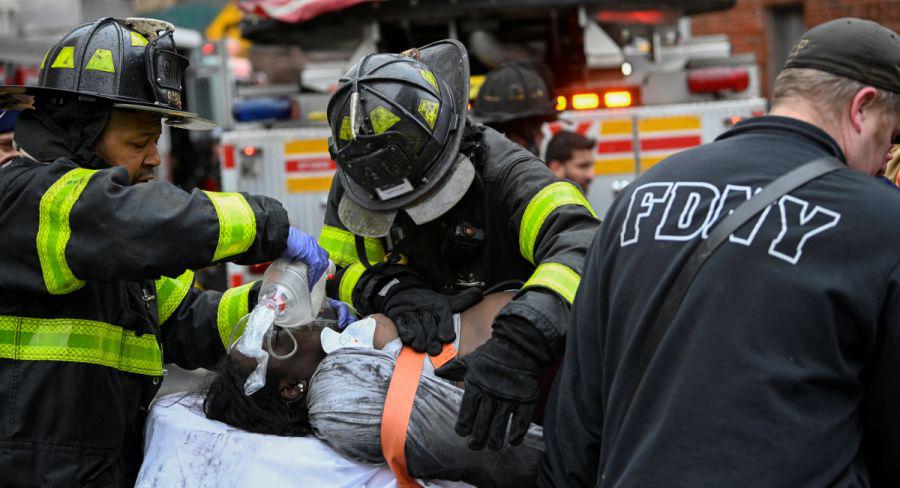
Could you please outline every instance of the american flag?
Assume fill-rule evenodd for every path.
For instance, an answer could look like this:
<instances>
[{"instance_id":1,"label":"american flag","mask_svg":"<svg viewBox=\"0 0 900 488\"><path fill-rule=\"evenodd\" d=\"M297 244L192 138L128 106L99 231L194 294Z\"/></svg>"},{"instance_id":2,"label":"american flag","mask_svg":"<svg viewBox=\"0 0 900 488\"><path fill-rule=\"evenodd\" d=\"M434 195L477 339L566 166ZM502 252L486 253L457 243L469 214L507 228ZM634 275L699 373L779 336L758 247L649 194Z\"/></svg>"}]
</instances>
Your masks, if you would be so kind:
<instances>
[{"instance_id":1,"label":"american flag","mask_svg":"<svg viewBox=\"0 0 900 488\"><path fill-rule=\"evenodd\" d=\"M380 0L238 0L237 5L243 12L288 23L302 23L326 13L337 11L359 4Z\"/></svg>"}]
</instances>

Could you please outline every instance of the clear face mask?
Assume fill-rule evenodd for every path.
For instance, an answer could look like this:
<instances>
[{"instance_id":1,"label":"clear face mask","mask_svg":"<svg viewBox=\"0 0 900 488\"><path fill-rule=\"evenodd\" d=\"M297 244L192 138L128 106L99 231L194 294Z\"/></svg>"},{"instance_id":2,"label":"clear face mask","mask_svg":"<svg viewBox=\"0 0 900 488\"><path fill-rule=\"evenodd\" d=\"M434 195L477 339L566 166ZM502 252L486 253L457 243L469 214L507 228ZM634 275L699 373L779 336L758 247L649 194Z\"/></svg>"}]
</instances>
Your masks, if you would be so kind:
<instances>
[{"instance_id":1,"label":"clear face mask","mask_svg":"<svg viewBox=\"0 0 900 488\"><path fill-rule=\"evenodd\" d=\"M276 333L274 321L277 305L276 301L270 298L265 300L261 298L258 303L250 313L242 318L234 328L230 340L232 344L231 348L235 349L242 354L255 360L258 365L248 377L245 383L245 395L250 396L264 386L269 357L272 351L271 336ZM234 341L233 334L244 326L243 333ZM296 341L292 352L285 356L277 356L287 358L296 353Z\"/></svg>"},{"instance_id":2,"label":"clear face mask","mask_svg":"<svg viewBox=\"0 0 900 488\"><path fill-rule=\"evenodd\" d=\"M257 304L249 314L242 318L232 331L232 336L229 341L238 352L255 360L257 365L244 384L245 395L250 396L265 386L267 368L270 356L280 360L289 359L297 353L299 345L293 334L288 334L293 345L287 354L278 354L272 344L273 339L281 328L295 328L314 323L328 326L328 322L337 322L327 318L335 313L324 299L325 275L332 271L326 272L310 291L306 282L306 266L302 263L278 259L265 272ZM233 336L241 327L246 324L244 331L235 341ZM333 263L329 268L333 270Z\"/></svg>"}]
</instances>

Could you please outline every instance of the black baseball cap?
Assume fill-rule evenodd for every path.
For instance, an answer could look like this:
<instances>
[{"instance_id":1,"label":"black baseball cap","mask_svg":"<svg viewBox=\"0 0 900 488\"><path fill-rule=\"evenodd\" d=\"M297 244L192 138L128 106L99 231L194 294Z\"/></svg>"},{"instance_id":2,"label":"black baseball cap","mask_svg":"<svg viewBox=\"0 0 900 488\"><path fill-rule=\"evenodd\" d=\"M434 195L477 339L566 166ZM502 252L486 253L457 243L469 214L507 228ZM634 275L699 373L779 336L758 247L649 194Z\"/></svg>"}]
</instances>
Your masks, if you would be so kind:
<instances>
[{"instance_id":1,"label":"black baseball cap","mask_svg":"<svg viewBox=\"0 0 900 488\"><path fill-rule=\"evenodd\" d=\"M806 32L794 46L786 61L785 68L808 68L820 70L856 80L867 85L900 94L900 35L876 22L855 18L841 18L818 25Z\"/></svg>"}]
</instances>

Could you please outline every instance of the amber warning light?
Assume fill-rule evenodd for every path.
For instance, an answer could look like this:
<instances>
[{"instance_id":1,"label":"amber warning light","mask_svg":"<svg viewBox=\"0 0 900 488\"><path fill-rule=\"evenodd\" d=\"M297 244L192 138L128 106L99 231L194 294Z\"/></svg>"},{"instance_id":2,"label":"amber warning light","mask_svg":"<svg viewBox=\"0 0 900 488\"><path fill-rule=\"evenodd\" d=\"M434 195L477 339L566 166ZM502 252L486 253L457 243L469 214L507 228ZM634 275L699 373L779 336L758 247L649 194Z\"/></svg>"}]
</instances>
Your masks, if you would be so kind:
<instances>
[{"instance_id":1,"label":"amber warning light","mask_svg":"<svg viewBox=\"0 0 900 488\"><path fill-rule=\"evenodd\" d=\"M579 93L572 96L572 107L576 110L587 110L599 108L600 104L600 97L595 93Z\"/></svg>"},{"instance_id":2,"label":"amber warning light","mask_svg":"<svg viewBox=\"0 0 900 488\"><path fill-rule=\"evenodd\" d=\"M568 97L563 95L557 96L557 102L556 107L558 111L569 110L591 110L605 108L625 108L640 104L638 98L638 91L631 89L611 89L595 92L577 92Z\"/></svg>"}]
</instances>

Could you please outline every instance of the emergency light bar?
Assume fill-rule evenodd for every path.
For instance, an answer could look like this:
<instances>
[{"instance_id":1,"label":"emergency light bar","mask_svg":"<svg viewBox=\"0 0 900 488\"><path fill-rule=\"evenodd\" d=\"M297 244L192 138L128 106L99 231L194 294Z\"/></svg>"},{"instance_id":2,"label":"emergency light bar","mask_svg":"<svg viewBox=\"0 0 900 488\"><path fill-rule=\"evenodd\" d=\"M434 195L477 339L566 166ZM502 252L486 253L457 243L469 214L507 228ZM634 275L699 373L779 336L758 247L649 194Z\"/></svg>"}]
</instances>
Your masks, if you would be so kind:
<instances>
[{"instance_id":1,"label":"emergency light bar","mask_svg":"<svg viewBox=\"0 0 900 488\"><path fill-rule=\"evenodd\" d=\"M557 103L556 107L558 111L570 110L592 110L606 108L624 108L633 106L639 104L639 92L636 88L630 87L628 88L621 88L607 89L592 91L576 91L567 96L563 95L557 96Z\"/></svg>"},{"instance_id":2,"label":"emergency light bar","mask_svg":"<svg viewBox=\"0 0 900 488\"><path fill-rule=\"evenodd\" d=\"M747 89L749 85L749 74L745 68L711 67L692 70L688 76L688 84L689 90L693 93L715 93L725 91L741 92Z\"/></svg>"}]
</instances>

